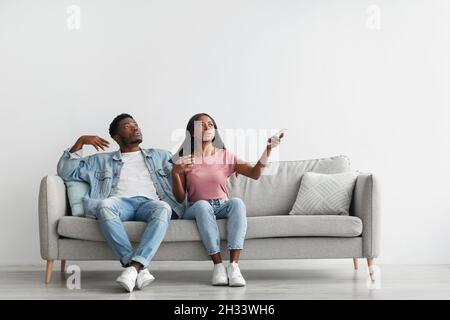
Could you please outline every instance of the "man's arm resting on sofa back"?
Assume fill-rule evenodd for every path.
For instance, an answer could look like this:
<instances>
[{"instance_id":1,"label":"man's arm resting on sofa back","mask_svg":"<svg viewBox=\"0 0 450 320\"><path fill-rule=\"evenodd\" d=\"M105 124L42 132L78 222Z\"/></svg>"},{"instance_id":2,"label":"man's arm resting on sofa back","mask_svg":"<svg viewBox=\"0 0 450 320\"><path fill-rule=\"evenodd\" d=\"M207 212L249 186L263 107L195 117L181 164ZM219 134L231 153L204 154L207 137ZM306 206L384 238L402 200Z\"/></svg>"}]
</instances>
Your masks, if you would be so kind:
<instances>
[{"instance_id":1,"label":"man's arm resting on sofa back","mask_svg":"<svg viewBox=\"0 0 450 320\"><path fill-rule=\"evenodd\" d=\"M89 157L85 158L82 157L82 149L84 145L91 145L95 147L97 151L104 150L109 146L109 142L101 137L95 136L84 135L77 139L75 143L69 150L65 150L58 163L57 168L57 172L59 176L65 180L74 181L87 181L87 174L89 170Z\"/></svg>"}]
</instances>

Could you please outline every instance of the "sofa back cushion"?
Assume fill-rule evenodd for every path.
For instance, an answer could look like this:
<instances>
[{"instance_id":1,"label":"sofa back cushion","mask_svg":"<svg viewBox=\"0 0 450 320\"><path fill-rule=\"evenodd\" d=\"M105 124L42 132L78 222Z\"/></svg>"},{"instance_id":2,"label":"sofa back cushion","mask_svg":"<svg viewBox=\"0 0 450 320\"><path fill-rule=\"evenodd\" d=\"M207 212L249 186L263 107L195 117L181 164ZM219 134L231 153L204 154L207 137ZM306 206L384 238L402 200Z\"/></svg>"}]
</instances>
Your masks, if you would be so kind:
<instances>
[{"instance_id":1,"label":"sofa back cushion","mask_svg":"<svg viewBox=\"0 0 450 320\"><path fill-rule=\"evenodd\" d=\"M287 215L292 208L296 199L299 189L302 175L306 172L312 172L330 174L348 172L351 170L348 157L342 155L326 158L306 160L273 162L268 165L259 180L254 180L241 175L233 175L228 179L227 186L230 197L238 197L242 199L246 205L247 211L247 216Z\"/></svg>"}]
</instances>

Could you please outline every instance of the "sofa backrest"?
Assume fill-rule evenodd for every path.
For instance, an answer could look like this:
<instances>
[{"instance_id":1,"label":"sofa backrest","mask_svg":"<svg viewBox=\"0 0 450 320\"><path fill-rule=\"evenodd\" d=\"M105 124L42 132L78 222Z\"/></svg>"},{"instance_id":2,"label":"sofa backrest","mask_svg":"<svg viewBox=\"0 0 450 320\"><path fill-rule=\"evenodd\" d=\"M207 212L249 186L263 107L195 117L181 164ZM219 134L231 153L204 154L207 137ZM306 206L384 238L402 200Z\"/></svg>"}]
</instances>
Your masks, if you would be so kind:
<instances>
[{"instance_id":1,"label":"sofa backrest","mask_svg":"<svg viewBox=\"0 0 450 320\"><path fill-rule=\"evenodd\" d=\"M293 161L287 161L273 162L268 165L259 180L254 180L241 175L232 175L228 180L227 185L230 197L238 197L242 199L246 205L247 211L247 216L258 216L281 215L288 214L292 207L296 199L299 190L301 178L304 172L312 172L330 174L347 172L351 170L349 158L345 156L341 155L327 158Z\"/></svg>"}]
</instances>

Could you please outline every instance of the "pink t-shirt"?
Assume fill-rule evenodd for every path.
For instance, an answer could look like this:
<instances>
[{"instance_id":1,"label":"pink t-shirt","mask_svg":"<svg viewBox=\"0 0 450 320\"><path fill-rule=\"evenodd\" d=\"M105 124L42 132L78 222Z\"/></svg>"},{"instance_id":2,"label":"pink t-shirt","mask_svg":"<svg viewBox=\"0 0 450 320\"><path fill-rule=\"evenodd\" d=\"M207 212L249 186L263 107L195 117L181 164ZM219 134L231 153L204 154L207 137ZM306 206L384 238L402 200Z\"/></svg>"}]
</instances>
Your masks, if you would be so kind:
<instances>
[{"instance_id":1,"label":"pink t-shirt","mask_svg":"<svg viewBox=\"0 0 450 320\"><path fill-rule=\"evenodd\" d=\"M186 175L186 180L188 196L188 201L193 201L215 199L220 199L228 197L228 191L226 187L227 178L233 174L237 162L237 158L235 154L227 150L221 149L216 149L215 154L211 156L203 157L195 157L193 167Z\"/></svg>"}]
</instances>

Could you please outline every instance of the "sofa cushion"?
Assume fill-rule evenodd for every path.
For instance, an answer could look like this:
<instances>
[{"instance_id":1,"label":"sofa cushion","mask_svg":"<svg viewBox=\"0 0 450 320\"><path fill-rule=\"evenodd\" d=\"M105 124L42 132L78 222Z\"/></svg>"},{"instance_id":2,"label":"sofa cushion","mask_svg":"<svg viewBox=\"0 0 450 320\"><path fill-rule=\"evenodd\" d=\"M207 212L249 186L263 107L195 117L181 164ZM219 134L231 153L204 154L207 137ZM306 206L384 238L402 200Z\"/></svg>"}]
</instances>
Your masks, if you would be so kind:
<instances>
[{"instance_id":1,"label":"sofa cushion","mask_svg":"<svg viewBox=\"0 0 450 320\"><path fill-rule=\"evenodd\" d=\"M299 190L302 175L306 172L312 172L328 174L341 173L350 171L350 166L349 159L345 156L335 156L327 158L309 160L289 161L273 162L268 165L263 174L258 180L254 180L241 175L232 175L227 182L230 197L238 197L242 199L247 206L247 217L258 216L287 215L293 206Z\"/></svg>"},{"instance_id":2,"label":"sofa cushion","mask_svg":"<svg viewBox=\"0 0 450 320\"><path fill-rule=\"evenodd\" d=\"M67 193L72 215L80 217L85 215L83 204L83 199L89 192L90 187L88 183L76 181L65 181Z\"/></svg>"},{"instance_id":3,"label":"sofa cushion","mask_svg":"<svg viewBox=\"0 0 450 320\"><path fill-rule=\"evenodd\" d=\"M361 235L362 231L362 222L359 218L351 216L306 216L276 215L278 216L248 217L248 226L246 239L250 239L280 237L309 237L313 236L322 237L356 237ZM58 221L58 234L63 237L83 240L100 241L105 241L97 220L81 217L65 216ZM201 241L195 221L191 220L172 220L164 241L169 242L194 241ZM142 235L147 224L143 222L129 221L131 222L124 222L125 228L129 237L132 242L138 242ZM222 241L226 239L226 219L217 220Z\"/></svg>"},{"instance_id":4,"label":"sofa cushion","mask_svg":"<svg viewBox=\"0 0 450 320\"><path fill-rule=\"evenodd\" d=\"M353 191L357 176L355 172L350 172L334 174L324 174L308 172L302 176L300 189L292 209L288 214L295 215L349 215L349 210L352 198Z\"/></svg>"}]
</instances>

